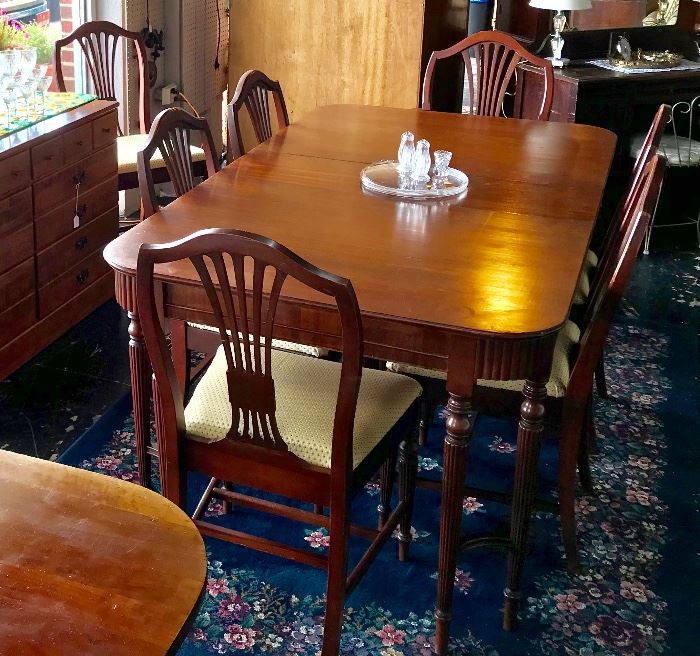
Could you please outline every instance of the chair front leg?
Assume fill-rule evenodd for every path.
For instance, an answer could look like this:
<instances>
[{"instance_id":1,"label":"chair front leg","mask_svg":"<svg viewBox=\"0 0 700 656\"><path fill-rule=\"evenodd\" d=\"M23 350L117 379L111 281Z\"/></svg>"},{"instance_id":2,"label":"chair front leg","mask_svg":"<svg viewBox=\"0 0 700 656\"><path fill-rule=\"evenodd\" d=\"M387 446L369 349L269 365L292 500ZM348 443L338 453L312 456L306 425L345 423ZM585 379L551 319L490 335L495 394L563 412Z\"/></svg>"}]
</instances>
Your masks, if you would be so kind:
<instances>
[{"instance_id":1,"label":"chair front leg","mask_svg":"<svg viewBox=\"0 0 700 656\"><path fill-rule=\"evenodd\" d=\"M404 506L399 526L399 540L398 557L401 562L407 561L411 540L412 540L411 529L417 474L417 453L418 447L412 430L406 440L402 442L399 448L399 500Z\"/></svg>"},{"instance_id":2,"label":"chair front leg","mask_svg":"<svg viewBox=\"0 0 700 656\"><path fill-rule=\"evenodd\" d=\"M332 498L330 508L330 541L328 559L326 603L322 656L337 656L339 652L343 613L347 582L347 546L349 535L349 508L347 503L340 506Z\"/></svg>"},{"instance_id":3,"label":"chair front leg","mask_svg":"<svg viewBox=\"0 0 700 656\"><path fill-rule=\"evenodd\" d=\"M396 468L397 455L397 451L393 450L382 466L380 472L380 502L377 507L378 515L378 529L381 530L384 526L391 512L391 499L393 491Z\"/></svg>"}]
</instances>

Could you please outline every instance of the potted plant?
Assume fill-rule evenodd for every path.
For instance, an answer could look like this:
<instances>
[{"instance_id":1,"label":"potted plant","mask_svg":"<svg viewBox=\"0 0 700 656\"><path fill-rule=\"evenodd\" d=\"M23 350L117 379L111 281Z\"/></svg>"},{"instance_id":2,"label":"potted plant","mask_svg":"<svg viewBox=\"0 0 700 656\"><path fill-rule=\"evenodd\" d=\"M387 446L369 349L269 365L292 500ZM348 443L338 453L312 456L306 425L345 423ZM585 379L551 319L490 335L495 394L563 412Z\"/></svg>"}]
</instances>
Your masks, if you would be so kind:
<instances>
[{"instance_id":1,"label":"potted plant","mask_svg":"<svg viewBox=\"0 0 700 656\"><path fill-rule=\"evenodd\" d=\"M42 26L35 22L24 25L24 32L26 35L26 46L35 48L37 53L37 64L43 64L51 66L52 62L56 38L50 26Z\"/></svg>"},{"instance_id":2,"label":"potted plant","mask_svg":"<svg viewBox=\"0 0 700 656\"><path fill-rule=\"evenodd\" d=\"M20 22L10 18L4 9L0 9L0 51L9 50L26 47L27 43L27 37L24 31L24 26Z\"/></svg>"}]
</instances>

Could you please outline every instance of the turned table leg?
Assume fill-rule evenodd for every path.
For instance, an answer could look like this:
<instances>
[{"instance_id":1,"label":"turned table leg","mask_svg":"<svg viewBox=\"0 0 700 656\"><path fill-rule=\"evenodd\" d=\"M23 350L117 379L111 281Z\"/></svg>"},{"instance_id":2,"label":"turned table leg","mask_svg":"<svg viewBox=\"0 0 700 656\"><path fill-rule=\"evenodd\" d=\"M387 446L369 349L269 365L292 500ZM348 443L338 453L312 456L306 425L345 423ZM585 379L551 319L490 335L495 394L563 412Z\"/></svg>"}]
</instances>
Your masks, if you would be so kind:
<instances>
[{"instance_id":1,"label":"turned table leg","mask_svg":"<svg viewBox=\"0 0 700 656\"><path fill-rule=\"evenodd\" d=\"M529 526L537 484L537 465L544 419L546 391L544 382L526 381L524 388L524 400L520 409L520 419L518 427L516 467L513 494L510 531L511 549L508 559L507 584L504 593L505 601L503 625L504 630L512 630L516 627L518 609L521 593L520 588L523 568L526 552Z\"/></svg>"},{"instance_id":2,"label":"turned table leg","mask_svg":"<svg viewBox=\"0 0 700 656\"><path fill-rule=\"evenodd\" d=\"M150 379L151 375L150 361L147 354L140 322L137 313L129 311L128 316L131 322L128 329L129 337L129 356L136 451L138 467L138 484L150 488L151 468L151 459L148 449L150 441L150 411L151 389Z\"/></svg>"},{"instance_id":3,"label":"turned table leg","mask_svg":"<svg viewBox=\"0 0 700 656\"><path fill-rule=\"evenodd\" d=\"M449 637L449 627L452 616L453 593L461 522L463 490L466 471L466 461L471 427L468 414L470 406L467 397L451 394L447 404L446 435L444 447L444 465L442 491L438 569L438 586L435 616L436 620L436 651L441 656L447 653Z\"/></svg>"}]
</instances>

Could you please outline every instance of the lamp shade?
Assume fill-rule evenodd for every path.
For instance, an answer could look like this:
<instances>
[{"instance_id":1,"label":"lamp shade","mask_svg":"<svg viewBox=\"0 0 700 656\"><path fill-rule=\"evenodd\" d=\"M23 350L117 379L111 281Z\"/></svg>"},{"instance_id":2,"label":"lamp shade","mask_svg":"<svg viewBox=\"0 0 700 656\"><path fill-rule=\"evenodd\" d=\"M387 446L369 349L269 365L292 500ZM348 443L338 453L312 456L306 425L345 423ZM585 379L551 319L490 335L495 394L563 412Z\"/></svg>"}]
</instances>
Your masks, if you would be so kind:
<instances>
[{"instance_id":1,"label":"lamp shade","mask_svg":"<svg viewBox=\"0 0 700 656\"><path fill-rule=\"evenodd\" d=\"M536 8L547 9L556 11L571 10L583 10L592 8L591 0L530 0L529 5Z\"/></svg>"}]
</instances>

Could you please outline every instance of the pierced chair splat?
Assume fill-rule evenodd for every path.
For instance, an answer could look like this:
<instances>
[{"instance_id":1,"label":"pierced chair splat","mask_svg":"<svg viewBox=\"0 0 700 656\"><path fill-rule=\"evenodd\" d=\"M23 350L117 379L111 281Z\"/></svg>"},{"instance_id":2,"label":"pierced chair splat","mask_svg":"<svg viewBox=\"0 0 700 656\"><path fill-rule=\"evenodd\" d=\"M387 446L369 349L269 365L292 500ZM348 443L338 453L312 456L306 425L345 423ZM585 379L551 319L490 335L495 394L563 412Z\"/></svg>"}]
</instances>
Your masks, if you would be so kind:
<instances>
[{"instance_id":1,"label":"pierced chair splat","mask_svg":"<svg viewBox=\"0 0 700 656\"><path fill-rule=\"evenodd\" d=\"M537 116L538 120L548 120L551 112L554 86L554 76L551 62L530 53L510 35L496 31L484 31L469 36L449 48L432 52L427 66L423 84L422 106L424 110L432 110L433 79L437 62L460 55L464 61L466 83L468 94L466 110L470 115L493 116L504 116L504 102L507 96L512 96L517 82L518 65L522 62L527 62L541 69L544 75L544 85L541 104ZM515 107L515 114L519 114L519 108Z\"/></svg>"},{"instance_id":2,"label":"pierced chair splat","mask_svg":"<svg viewBox=\"0 0 700 656\"><path fill-rule=\"evenodd\" d=\"M242 75L227 110L229 137L229 162L241 157L246 151L244 144L240 115L241 110L245 108L249 115L258 145L272 137L273 130L271 118L269 96L273 97L278 128L289 126L289 119L285 101L279 82L272 80L259 70L250 70Z\"/></svg>"},{"instance_id":3,"label":"pierced chair splat","mask_svg":"<svg viewBox=\"0 0 700 656\"><path fill-rule=\"evenodd\" d=\"M163 494L182 508L186 502L187 471L196 471L213 478L207 492L223 500L328 529L331 535L328 557L229 528L226 523L200 519L199 511L208 505L204 499L195 513L195 523L204 534L327 570L328 578L322 655L338 654L344 599L354 589L376 554L398 527L400 560L407 558L417 465L415 423L421 387L410 378L383 371L362 369L363 338L361 314L351 281L316 268L276 242L260 236L235 230L209 229L169 244L142 244L137 265L137 299L146 343L152 364L157 438ZM191 267L209 300L221 343L215 359L196 387L189 403L185 406L159 316L154 273L156 265ZM283 301L283 287L287 284L324 298L337 312L343 355L342 364L273 350L271 346L277 308ZM378 531L350 524L350 501L383 466L399 459L399 502ZM215 486L218 479L330 509L328 516ZM347 541L351 531L371 541L368 549L348 575Z\"/></svg>"}]
</instances>

